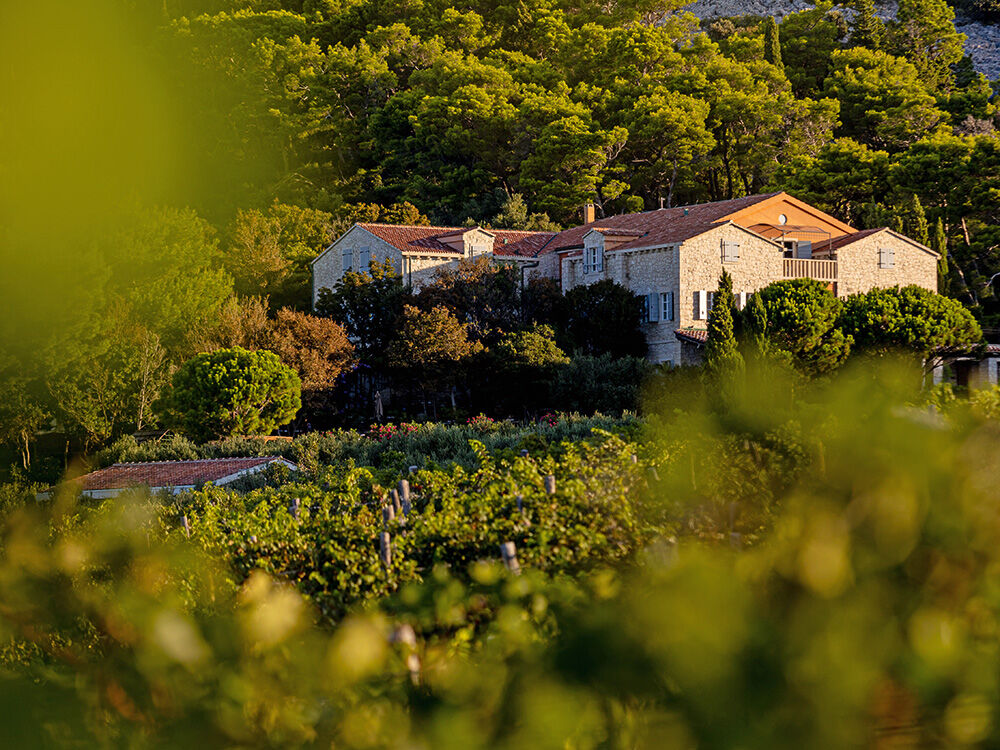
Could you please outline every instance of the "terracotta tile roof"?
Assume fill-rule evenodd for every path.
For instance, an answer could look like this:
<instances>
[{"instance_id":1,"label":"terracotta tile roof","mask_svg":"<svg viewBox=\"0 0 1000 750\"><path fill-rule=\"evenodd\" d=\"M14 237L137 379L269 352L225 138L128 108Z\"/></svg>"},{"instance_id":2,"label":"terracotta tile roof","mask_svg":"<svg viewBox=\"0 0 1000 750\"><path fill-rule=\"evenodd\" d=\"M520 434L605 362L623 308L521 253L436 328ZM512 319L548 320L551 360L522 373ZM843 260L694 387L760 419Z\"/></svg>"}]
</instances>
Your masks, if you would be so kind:
<instances>
[{"instance_id":1,"label":"terracotta tile roof","mask_svg":"<svg viewBox=\"0 0 1000 750\"><path fill-rule=\"evenodd\" d=\"M816 248L822 250L829 249L834 252L843 247L854 243L860 240L883 231L887 231L886 227L880 228L868 229L845 235L835 238L828 242L825 240L816 244Z\"/></svg>"},{"instance_id":2,"label":"terracotta tile roof","mask_svg":"<svg viewBox=\"0 0 1000 750\"><path fill-rule=\"evenodd\" d=\"M83 490L119 489L139 485L151 487L177 487L201 484L208 481L216 481L240 471L257 467L282 459L276 456L259 457L128 463L118 463L106 468L86 474L73 480Z\"/></svg>"},{"instance_id":3,"label":"terracotta tile roof","mask_svg":"<svg viewBox=\"0 0 1000 750\"><path fill-rule=\"evenodd\" d=\"M986 352L990 355L1000 355L1000 344L988 344L986 348Z\"/></svg>"},{"instance_id":4,"label":"terracotta tile roof","mask_svg":"<svg viewBox=\"0 0 1000 750\"><path fill-rule=\"evenodd\" d=\"M677 339L683 342L701 345L705 344L707 340L707 330L703 329L687 328L681 328L674 332Z\"/></svg>"},{"instance_id":5,"label":"terracotta tile roof","mask_svg":"<svg viewBox=\"0 0 1000 750\"><path fill-rule=\"evenodd\" d=\"M583 246L583 236L592 229L608 233L616 230L623 234L634 235L637 239L619 245L615 249L651 246L665 243L680 242L702 233L724 221L732 214L769 199L781 193L770 193L729 200L607 217L591 223L569 229L556 235L543 249L543 253L573 249Z\"/></svg>"},{"instance_id":6,"label":"terracotta tile roof","mask_svg":"<svg viewBox=\"0 0 1000 750\"><path fill-rule=\"evenodd\" d=\"M441 238L452 237L467 231L471 228L406 225L395 225L371 223L359 223L358 225L403 252L429 252L461 256L463 253L442 242ZM555 234L550 232L537 232L527 231L482 229L494 237L494 251L497 255L534 257L541 248Z\"/></svg>"}]
</instances>

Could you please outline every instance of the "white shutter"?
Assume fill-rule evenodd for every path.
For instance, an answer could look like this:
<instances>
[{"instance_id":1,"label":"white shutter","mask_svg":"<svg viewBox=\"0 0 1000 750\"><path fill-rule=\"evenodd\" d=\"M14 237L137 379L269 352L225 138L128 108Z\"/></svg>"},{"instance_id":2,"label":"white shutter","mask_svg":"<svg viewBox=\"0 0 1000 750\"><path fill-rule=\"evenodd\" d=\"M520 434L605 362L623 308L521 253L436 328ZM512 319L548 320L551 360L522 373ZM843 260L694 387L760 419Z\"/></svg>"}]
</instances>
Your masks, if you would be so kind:
<instances>
[{"instance_id":1,"label":"white shutter","mask_svg":"<svg viewBox=\"0 0 1000 750\"><path fill-rule=\"evenodd\" d=\"M887 248L886 253L887 251L887 259L888 263L887 268L894 268L894 248Z\"/></svg>"},{"instance_id":2,"label":"white shutter","mask_svg":"<svg viewBox=\"0 0 1000 750\"><path fill-rule=\"evenodd\" d=\"M812 259L812 241L803 241L799 240L797 244L796 249L797 257L801 259Z\"/></svg>"},{"instance_id":3,"label":"white shutter","mask_svg":"<svg viewBox=\"0 0 1000 750\"><path fill-rule=\"evenodd\" d=\"M739 292L737 295L737 305L740 310L744 309L746 305L748 297L748 292Z\"/></svg>"},{"instance_id":4,"label":"white shutter","mask_svg":"<svg viewBox=\"0 0 1000 750\"><path fill-rule=\"evenodd\" d=\"M359 248L359 270L364 272L369 270L370 256L370 248L366 246Z\"/></svg>"},{"instance_id":5,"label":"white shutter","mask_svg":"<svg viewBox=\"0 0 1000 750\"><path fill-rule=\"evenodd\" d=\"M703 320L707 319L708 311L708 292L704 291L696 291L694 294L694 318L697 320Z\"/></svg>"},{"instance_id":6,"label":"white shutter","mask_svg":"<svg viewBox=\"0 0 1000 750\"><path fill-rule=\"evenodd\" d=\"M649 312L649 317L648 315L649 322L658 322L660 318L659 311L660 313L659 296L655 293L651 293L647 295L647 305Z\"/></svg>"},{"instance_id":7,"label":"white shutter","mask_svg":"<svg viewBox=\"0 0 1000 750\"><path fill-rule=\"evenodd\" d=\"M342 252L342 270L345 272L352 270L353 254L353 248L344 248Z\"/></svg>"}]
</instances>

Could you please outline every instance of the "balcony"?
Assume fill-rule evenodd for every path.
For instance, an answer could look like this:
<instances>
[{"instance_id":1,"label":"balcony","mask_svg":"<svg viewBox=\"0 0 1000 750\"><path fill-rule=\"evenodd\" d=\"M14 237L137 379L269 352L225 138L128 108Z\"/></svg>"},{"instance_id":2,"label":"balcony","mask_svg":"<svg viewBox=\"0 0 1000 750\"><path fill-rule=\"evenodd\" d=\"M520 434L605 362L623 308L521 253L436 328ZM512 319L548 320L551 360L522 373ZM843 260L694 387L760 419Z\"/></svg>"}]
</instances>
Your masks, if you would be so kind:
<instances>
[{"instance_id":1,"label":"balcony","mask_svg":"<svg viewBox=\"0 0 1000 750\"><path fill-rule=\"evenodd\" d=\"M816 280L833 282L837 280L837 260L825 260L790 258L783 258L783 274L785 279L804 278L811 278Z\"/></svg>"}]
</instances>

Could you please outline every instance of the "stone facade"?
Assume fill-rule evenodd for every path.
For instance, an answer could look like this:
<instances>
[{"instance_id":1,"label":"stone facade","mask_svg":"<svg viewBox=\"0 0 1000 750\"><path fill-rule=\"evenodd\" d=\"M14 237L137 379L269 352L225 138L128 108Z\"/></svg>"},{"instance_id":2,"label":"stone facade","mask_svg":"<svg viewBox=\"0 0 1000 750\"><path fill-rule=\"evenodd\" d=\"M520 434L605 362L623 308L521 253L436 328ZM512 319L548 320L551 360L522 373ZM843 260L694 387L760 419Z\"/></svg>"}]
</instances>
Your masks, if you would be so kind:
<instances>
[{"instance_id":1,"label":"stone facade","mask_svg":"<svg viewBox=\"0 0 1000 750\"><path fill-rule=\"evenodd\" d=\"M691 354L683 355L681 344L674 334L678 328L707 326L707 317L700 317L700 297L696 300L695 293L706 296L705 310L707 314L707 294L716 290L723 268L733 277L735 294L751 293L782 277L782 249L773 242L728 222L680 243L655 248L611 250L603 254L603 269L583 273L584 258L581 253L564 255L562 262L562 284L564 291L580 285L588 285L604 279L612 280L660 307L651 315L647 314L642 328L649 346L648 358L653 362L676 365L691 361ZM738 259L723 262L723 242L738 244Z\"/></svg>"},{"instance_id":2,"label":"stone facade","mask_svg":"<svg viewBox=\"0 0 1000 750\"><path fill-rule=\"evenodd\" d=\"M874 288L886 288L898 286L917 285L936 292L938 279L937 272L937 255L894 232L882 231L863 238L839 249L836 254L837 264L837 295L843 298L852 294L866 292ZM884 248L891 249L893 257L892 268L880 268L880 251Z\"/></svg>"}]
</instances>

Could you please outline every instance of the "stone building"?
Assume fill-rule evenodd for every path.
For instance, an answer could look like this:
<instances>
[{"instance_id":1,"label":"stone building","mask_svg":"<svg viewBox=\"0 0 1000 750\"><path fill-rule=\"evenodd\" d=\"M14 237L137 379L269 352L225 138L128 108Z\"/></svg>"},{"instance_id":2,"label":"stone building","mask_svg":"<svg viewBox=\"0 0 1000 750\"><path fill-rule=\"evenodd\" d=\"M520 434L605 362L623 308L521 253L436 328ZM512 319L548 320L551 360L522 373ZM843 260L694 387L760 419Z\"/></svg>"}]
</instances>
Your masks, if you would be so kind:
<instances>
[{"instance_id":1,"label":"stone building","mask_svg":"<svg viewBox=\"0 0 1000 750\"><path fill-rule=\"evenodd\" d=\"M698 361L718 279L724 269L731 275L738 306L744 306L749 295L777 280L810 277L825 283L835 295L844 296L878 287L915 284L936 291L938 253L886 228L860 231L783 192L724 201L608 217L559 233L543 246L542 254L558 256L558 278L564 290L609 278L633 291L645 300L644 332L649 346L649 360L659 363L686 364Z\"/></svg>"},{"instance_id":2,"label":"stone building","mask_svg":"<svg viewBox=\"0 0 1000 750\"><path fill-rule=\"evenodd\" d=\"M526 265L531 268L541 268L537 254L554 233L504 230L488 230L478 227L466 228L358 223L351 227L312 262L313 282L313 302L315 306L322 288L333 289L346 271L368 270L370 261L389 262L409 286L417 290L431 279L437 271L455 266L463 259L474 259L487 255L496 260Z\"/></svg>"},{"instance_id":3,"label":"stone building","mask_svg":"<svg viewBox=\"0 0 1000 750\"><path fill-rule=\"evenodd\" d=\"M825 283L835 295L844 296L876 288L914 284L936 291L938 253L888 228L860 231L783 192L595 219L593 205L585 207L585 224L557 233L365 224L354 225L313 262L314 301L323 287L333 288L346 269L367 268L369 260L389 261L411 286L418 289L437 271L457 264L461 259L488 255L498 262L515 262L532 273L556 279L564 291L610 278L644 299L644 329L652 362L678 364L697 361L718 280L724 269L732 276L738 307L744 305L748 296L778 279L813 278Z\"/></svg>"}]
</instances>

